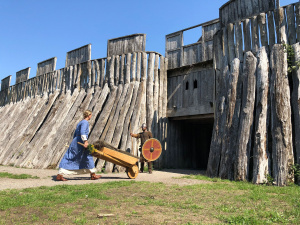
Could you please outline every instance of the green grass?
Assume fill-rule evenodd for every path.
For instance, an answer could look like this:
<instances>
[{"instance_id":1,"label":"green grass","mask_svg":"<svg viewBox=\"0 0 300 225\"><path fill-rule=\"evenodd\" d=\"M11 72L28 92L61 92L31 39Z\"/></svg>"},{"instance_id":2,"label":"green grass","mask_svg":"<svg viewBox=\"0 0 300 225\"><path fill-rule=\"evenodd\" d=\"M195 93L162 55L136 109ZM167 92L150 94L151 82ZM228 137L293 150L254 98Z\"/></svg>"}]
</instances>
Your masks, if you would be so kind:
<instances>
[{"instance_id":1,"label":"green grass","mask_svg":"<svg viewBox=\"0 0 300 225\"><path fill-rule=\"evenodd\" d=\"M169 185L161 183L126 181L80 185L62 185L51 187L44 187L19 190L10 190L0 191L0 224L122 224L146 224L168 224L220 224L299 224L300 218L300 187L295 185L284 187L257 185L245 182L232 182L200 176L187 176L187 178L194 178L213 182L187 186ZM112 213L113 217L96 218L98 213Z\"/></svg>"},{"instance_id":2,"label":"green grass","mask_svg":"<svg viewBox=\"0 0 300 225\"><path fill-rule=\"evenodd\" d=\"M13 174L5 172L0 172L0 178L4 178L19 179L39 179L39 177L26 174Z\"/></svg>"}]
</instances>

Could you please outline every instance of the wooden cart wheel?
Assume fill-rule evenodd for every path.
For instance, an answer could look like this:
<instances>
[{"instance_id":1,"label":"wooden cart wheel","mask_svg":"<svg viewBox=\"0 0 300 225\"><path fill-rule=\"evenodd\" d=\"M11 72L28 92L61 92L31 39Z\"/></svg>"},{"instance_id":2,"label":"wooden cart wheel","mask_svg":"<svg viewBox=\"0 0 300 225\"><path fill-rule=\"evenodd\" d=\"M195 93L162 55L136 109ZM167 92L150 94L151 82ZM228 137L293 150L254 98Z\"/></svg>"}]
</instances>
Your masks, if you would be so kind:
<instances>
[{"instance_id":1,"label":"wooden cart wheel","mask_svg":"<svg viewBox=\"0 0 300 225\"><path fill-rule=\"evenodd\" d=\"M135 165L129 168L126 168L126 172L128 177L131 179L135 179L137 176L139 172L138 167L139 166Z\"/></svg>"}]
</instances>

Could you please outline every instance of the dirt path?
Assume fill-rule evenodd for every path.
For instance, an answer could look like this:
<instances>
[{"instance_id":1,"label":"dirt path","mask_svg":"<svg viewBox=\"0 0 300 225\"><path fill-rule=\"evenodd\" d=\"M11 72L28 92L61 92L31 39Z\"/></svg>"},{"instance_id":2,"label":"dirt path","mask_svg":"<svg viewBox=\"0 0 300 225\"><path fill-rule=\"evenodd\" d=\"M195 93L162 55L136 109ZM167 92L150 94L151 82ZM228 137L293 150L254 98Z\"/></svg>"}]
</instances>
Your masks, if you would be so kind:
<instances>
[{"instance_id":1,"label":"dirt path","mask_svg":"<svg viewBox=\"0 0 300 225\"><path fill-rule=\"evenodd\" d=\"M113 181L132 181L127 176L125 172L115 173L103 174L101 179L93 181L89 180L89 174L80 175L65 177L70 179L66 182L56 181L55 178L57 174L57 170L43 169L31 169L10 167L4 166L0 166L0 172L6 172L14 174L27 174L39 177L39 179L18 179L0 178L0 190L9 189L19 189L36 187L45 186L52 186L65 184L68 185L76 185L94 183L101 183ZM203 174L203 171L197 170L165 170L163 171L154 171L153 174L144 173L140 173L135 180L136 181L162 182L167 184L188 185L205 183L209 183L208 181L204 181L191 179L175 179L183 176L191 174Z\"/></svg>"}]
</instances>

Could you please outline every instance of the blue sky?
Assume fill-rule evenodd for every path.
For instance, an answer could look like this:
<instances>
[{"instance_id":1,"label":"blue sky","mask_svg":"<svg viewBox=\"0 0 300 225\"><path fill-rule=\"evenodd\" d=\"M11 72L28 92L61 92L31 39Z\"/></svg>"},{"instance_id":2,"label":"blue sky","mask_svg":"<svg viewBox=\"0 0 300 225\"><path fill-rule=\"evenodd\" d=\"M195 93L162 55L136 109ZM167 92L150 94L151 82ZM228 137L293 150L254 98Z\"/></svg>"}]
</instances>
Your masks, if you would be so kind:
<instances>
[{"instance_id":1,"label":"blue sky","mask_svg":"<svg viewBox=\"0 0 300 225\"><path fill-rule=\"evenodd\" d=\"M83 1L75 0L0 0L0 80L12 74L11 85L15 84L15 75L17 71L31 67L30 78L35 76L38 63L55 56L57 57L56 69L64 68L66 52L90 43L92 44L92 59L106 57L108 39L119 37L136 33L143 33L147 34L146 50L165 54L165 35L182 29L218 18L219 8L228 0L153 0L149 1L139 0L87 0ZM184 44L196 43L201 34L198 28L184 33ZM280 5L286 5L296 2L296 0L281 0Z\"/></svg>"}]
</instances>

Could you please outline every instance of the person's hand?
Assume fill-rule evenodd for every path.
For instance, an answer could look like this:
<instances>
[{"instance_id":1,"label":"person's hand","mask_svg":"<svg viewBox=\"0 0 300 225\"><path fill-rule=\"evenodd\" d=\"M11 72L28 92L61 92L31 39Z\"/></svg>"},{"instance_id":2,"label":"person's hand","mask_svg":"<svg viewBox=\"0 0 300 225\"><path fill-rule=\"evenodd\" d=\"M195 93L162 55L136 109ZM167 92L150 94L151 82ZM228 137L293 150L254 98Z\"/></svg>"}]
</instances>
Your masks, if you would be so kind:
<instances>
[{"instance_id":1,"label":"person's hand","mask_svg":"<svg viewBox=\"0 0 300 225\"><path fill-rule=\"evenodd\" d=\"M133 137L133 133L129 133L131 134L129 135Z\"/></svg>"},{"instance_id":2,"label":"person's hand","mask_svg":"<svg viewBox=\"0 0 300 225\"><path fill-rule=\"evenodd\" d=\"M88 141L85 141L84 144L84 148L87 148L88 146Z\"/></svg>"}]
</instances>

